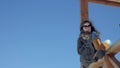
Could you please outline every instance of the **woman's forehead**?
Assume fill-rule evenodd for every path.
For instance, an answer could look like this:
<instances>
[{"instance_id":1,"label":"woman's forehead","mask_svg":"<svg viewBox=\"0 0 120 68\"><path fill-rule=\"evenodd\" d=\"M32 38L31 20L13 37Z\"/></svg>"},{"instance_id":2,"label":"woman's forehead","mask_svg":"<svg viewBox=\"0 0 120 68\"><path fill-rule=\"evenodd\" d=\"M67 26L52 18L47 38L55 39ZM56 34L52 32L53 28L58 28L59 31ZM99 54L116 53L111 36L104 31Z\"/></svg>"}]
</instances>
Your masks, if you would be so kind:
<instances>
[{"instance_id":1,"label":"woman's forehead","mask_svg":"<svg viewBox=\"0 0 120 68\"><path fill-rule=\"evenodd\" d=\"M87 22L82 25L89 25L91 23Z\"/></svg>"}]
</instances>

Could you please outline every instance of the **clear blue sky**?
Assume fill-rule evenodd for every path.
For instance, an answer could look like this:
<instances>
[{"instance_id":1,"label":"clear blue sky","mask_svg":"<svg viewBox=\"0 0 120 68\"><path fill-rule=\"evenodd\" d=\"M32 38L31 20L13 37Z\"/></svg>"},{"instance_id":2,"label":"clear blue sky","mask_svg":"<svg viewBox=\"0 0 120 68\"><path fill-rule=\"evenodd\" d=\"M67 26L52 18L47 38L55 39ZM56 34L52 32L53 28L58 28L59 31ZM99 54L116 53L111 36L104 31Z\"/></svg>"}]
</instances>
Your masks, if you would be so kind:
<instances>
[{"instance_id":1,"label":"clear blue sky","mask_svg":"<svg viewBox=\"0 0 120 68\"><path fill-rule=\"evenodd\" d=\"M79 56L77 53L77 39L79 35L80 14L80 11L79 0L0 0L0 68L79 68L80 64L79 60ZM120 8L111 6L100 5L91 3L89 3L89 10L90 20L94 23L95 27L101 32L100 38L101 36L102 41L109 39L112 41L112 44L120 38L120 26L119 28L120 20ZM120 60L119 54L117 54L117 58Z\"/></svg>"}]
</instances>

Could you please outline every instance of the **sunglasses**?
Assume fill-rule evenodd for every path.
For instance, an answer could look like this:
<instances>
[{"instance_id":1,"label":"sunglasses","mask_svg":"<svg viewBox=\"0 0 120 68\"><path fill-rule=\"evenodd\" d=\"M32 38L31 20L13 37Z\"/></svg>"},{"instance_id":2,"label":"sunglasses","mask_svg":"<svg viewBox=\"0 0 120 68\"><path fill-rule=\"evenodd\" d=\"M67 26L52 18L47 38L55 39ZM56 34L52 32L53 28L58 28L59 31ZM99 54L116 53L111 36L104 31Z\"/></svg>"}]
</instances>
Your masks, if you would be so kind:
<instances>
[{"instance_id":1,"label":"sunglasses","mask_svg":"<svg viewBox=\"0 0 120 68\"><path fill-rule=\"evenodd\" d=\"M83 25L83 27L90 27L92 25Z\"/></svg>"}]
</instances>

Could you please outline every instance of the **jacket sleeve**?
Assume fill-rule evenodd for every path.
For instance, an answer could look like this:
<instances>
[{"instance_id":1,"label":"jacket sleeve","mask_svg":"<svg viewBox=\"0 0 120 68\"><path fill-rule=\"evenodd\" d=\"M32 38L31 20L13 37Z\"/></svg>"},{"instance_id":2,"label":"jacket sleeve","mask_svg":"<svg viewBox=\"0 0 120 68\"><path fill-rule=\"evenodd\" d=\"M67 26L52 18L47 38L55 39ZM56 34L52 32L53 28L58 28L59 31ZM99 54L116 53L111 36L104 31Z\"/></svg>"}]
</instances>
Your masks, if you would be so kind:
<instances>
[{"instance_id":1,"label":"jacket sleeve","mask_svg":"<svg viewBox=\"0 0 120 68\"><path fill-rule=\"evenodd\" d=\"M81 54L83 52L84 48L83 44L82 43L81 38L79 36L77 43L77 50L78 54Z\"/></svg>"}]
</instances>

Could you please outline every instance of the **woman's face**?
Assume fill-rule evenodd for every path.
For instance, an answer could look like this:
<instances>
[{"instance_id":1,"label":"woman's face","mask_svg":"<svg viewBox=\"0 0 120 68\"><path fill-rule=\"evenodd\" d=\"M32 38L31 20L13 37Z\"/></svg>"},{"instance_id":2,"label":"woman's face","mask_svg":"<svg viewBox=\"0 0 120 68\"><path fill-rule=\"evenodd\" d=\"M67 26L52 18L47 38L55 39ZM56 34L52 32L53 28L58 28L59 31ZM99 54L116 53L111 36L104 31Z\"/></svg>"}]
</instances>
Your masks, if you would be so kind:
<instances>
[{"instance_id":1,"label":"woman's face","mask_svg":"<svg viewBox=\"0 0 120 68\"><path fill-rule=\"evenodd\" d=\"M87 23L83 24L83 31L87 32L91 32L91 27L90 23L86 22Z\"/></svg>"}]
</instances>

